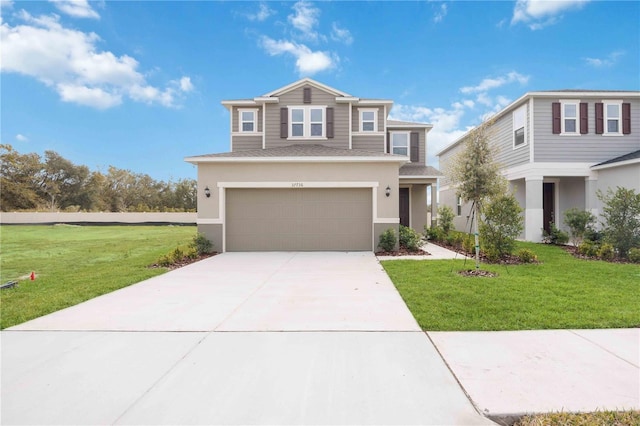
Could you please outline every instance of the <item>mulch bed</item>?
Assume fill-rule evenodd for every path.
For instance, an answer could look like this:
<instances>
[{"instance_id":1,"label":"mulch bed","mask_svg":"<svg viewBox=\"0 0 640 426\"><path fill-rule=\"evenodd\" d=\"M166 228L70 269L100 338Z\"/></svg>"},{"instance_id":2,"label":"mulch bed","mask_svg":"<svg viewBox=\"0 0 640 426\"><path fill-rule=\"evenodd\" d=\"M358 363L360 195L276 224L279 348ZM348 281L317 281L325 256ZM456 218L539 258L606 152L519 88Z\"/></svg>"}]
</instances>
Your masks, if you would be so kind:
<instances>
[{"instance_id":1,"label":"mulch bed","mask_svg":"<svg viewBox=\"0 0 640 426\"><path fill-rule=\"evenodd\" d=\"M470 277L497 277L498 275L499 274L493 272L480 269L471 269L469 270L464 270L458 271L458 274L463 276Z\"/></svg>"},{"instance_id":2,"label":"mulch bed","mask_svg":"<svg viewBox=\"0 0 640 426\"><path fill-rule=\"evenodd\" d=\"M596 257L592 257L583 255L578 252L578 247L571 245L566 245L561 247L570 254L575 257L584 260L598 260L605 261L611 263L626 264L633 263L626 259L621 259L617 257L609 260L603 259Z\"/></svg>"},{"instance_id":3,"label":"mulch bed","mask_svg":"<svg viewBox=\"0 0 640 426\"><path fill-rule=\"evenodd\" d=\"M170 270L174 270L205 259L210 258L220 253L214 252L200 255L196 258L190 259L192 258L184 258L180 261L172 264L168 266L161 266L157 264L150 265L149 268L166 268Z\"/></svg>"},{"instance_id":4,"label":"mulch bed","mask_svg":"<svg viewBox=\"0 0 640 426\"><path fill-rule=\"evenodd\" d=\"M481 252L479 257L481 263L489 264L508 265L512 265L527 264L521 261L519 257L514 255L504 255L501 259L497 260L491 260L488 258ZM457 246L450 245L445 242L437 242L430 240L429 242L435 245L437 245L473 259L475 259L475 252L471 253L468 252L462 248ZM528 264L536 264L541 263L538 261L533 261Z\"/></svg>"},{"instance_id":5,"label":"mulch bed","mask_svg":"<svg viewBox=\"0 0 640 426\"><path fill-rule=\"evenodd\" d=\"M376 257L377 256L395 256L418 255L425 255L427 256L431 254L421 249L419 249L415 251L411 251L405 248L401 248L397 251L388 252L386 251L381 251L375 252Z\"/></svg>"}]
</instances>

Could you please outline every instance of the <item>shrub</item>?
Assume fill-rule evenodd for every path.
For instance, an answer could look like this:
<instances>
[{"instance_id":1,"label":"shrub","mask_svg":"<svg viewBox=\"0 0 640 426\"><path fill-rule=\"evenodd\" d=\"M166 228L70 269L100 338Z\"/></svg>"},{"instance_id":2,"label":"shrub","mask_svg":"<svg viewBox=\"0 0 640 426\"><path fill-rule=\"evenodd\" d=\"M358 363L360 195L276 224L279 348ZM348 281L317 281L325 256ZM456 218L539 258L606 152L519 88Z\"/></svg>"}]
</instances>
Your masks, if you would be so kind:
<instances>
[{"instance_id":1,"label":"shrub","mask_svg":"<svg viewBox=\"0 0 640 426\"><path fill-rule=\"evenodd\" d=\"M602 192L598 192L598 196L604 204L603 209L603 218L605 219L603 231L604 239L611 244L618 252L621 257L626 258L629 250L633 247L640 245L640 194L636 194L635 190L618 187L614 193L610 188L605 196Z\"/></svg>"},{"instance_id":2,"label":"shrub","mask_svg":"<svg viewBox=\"0 0 640 426\"><path fill-rule=\"evenodd\" d=\"M598 244L593 242L589 240L584 240L578 247L578 253L584 256L590 257L594 257L597 255L598 251Z\"/></svg>"},{"instance_id":3,"label":"shrub","mask_svg":"<svg viewBox=\"0 0 640 426\"><path fill-rule=\"evenodd\" d=\"M468 234L464 236L463 244L463 249L468 253L474 253L475 251L475 238L473 234Z\"/></svg>"},{"instance_id":4,"label":"shrub","mask_svg":"<svg viewBox=\"0 0 640 426\"><path fill-rule=\"evenodd\" d=\"M463 243L465 234L462 233L457 231L450 231L450 232L445 238L446 243L451 246L457 247L461 247Z\"/></svg>"},{"instance_id":5,"label":"shrub","mask_svg":"<svg viewBox=\"0 0 640 426\"><path fill-rule=\"evenodd\" d=\"M444 234L442 230L438 227L434 226L428 228L426 224L425 226L425 235L428 240L437 241L443 241L444 239Z\"/></svg>"},{"instance_id":6,"label":"shrub","mask_svg":"<svg viewBox=\"0 0 640 426\"><path fill-rule=\"evenodd\" d=\"M515 247L515 240L524 228L524 222L521 214L523 210L513 194L509 193L500 196L491 201L484 209L484 218L480 225L480 234L485 254L499 258L512 253Z\"/></svg>"},{"instance_id":7,"label":"shrub","mask_svg":"<svg viewBox=\"0 0 640 426\"><path fill-rule=\"evenodd\" d=\"M537 260L537 256L532 250L528 249L521 249L517 252L517 256L520 261L524 263L529 263L536 262Z\"/></svg>"},{"instance_id":8,"label":"shrub","mask_svg":"<svg viewBox=\"0 0 640 426\"><path fill-rule=\"evenodd\" d=\"M393 228L389 228L380 235L378 247L380 247L383 251L388 252L392 252L396 249L397 239L395 234L395 230Z\"/></svg>"},{"instance_id":9,"label":"shrub","mask_svg":"<svg viewBox=\"0 0 640 426\"><path fill-rule=\"evenodd\" d=\"M597 254L600 259L609 261L613 259L615 255L614 248L611 244L605 243L603 244L602 244L598 250Z\"/></svg>"},{"instance_id":10,"label":"shrub","mask_svg":"<svg viewBox=\"0 0 640 426\"><path fill-rule=\"evenodd\" d=\"M583 241L586 240L598 243L602 240L602 233L594 229L589 229L585 232Z\"/></svg>"},{"instance_id":11,"label":"shrub","mask_svg":"<svg viewBox=\"0 0 640 426\"><path fill-rule=\"evenodd\" d=\"M399 230L399 245L405 248L410 251L417 251L419 248L421 240L421 235L411 228L406 226L400 225Z\"/></svg>"},{"instance_id":12,"label":"shrub","mask_svg":"<svg viewBox=\"0 0 640 426\"><path fill-rule=\"evenodd\" d=\"M192 243L191 241L190 247L194 249L197 255L201 255L211 253L213 250L213 243L209 240L201 233L197 233L194 237Z\"/></svg>"},{"instance_id":13,"label":"shrub","mask_svg":"<svg viewBox=\"0 0 640 426\"><path fill-rule=\"evenodd\" d=\"M438 208L438 225L441 229L446 236L453 228L454 213L451 207L443 205Z\"/></svg>"},{"instance_id":14,"label":"shrub","mask_svg":"<svg viewBox=\"0 0 640 426\"><path fill-rule=\"evenodd\" d=\"M570 228L570 232L573 245L577 247L582 241L588 231L591 231L596 219L594 215L587 211L573 208L565 211L565 216L564 223Z\"/></svg>"},{"instance_id":15,"label":"shrub","mask_svg":"<svg viewBox=\"0 0 640 426\"><path fill-rule=\"evenodd\" d=\"M543 229L543 242L548 244L561 245L566 244L569 240L569 234L557 228L554 222L550 222L550 233Z\"/></svg>"},{"instance_id":16,"label":"shrub","mask_svg":"<svg viewBox=\"0 0 640 426\"><path fill-rule=\"evenodd\" d=\"M640 248L631 248L628 253L628 258L631 262L636 263L640 263Z\"/></svg>"}]
</instances>

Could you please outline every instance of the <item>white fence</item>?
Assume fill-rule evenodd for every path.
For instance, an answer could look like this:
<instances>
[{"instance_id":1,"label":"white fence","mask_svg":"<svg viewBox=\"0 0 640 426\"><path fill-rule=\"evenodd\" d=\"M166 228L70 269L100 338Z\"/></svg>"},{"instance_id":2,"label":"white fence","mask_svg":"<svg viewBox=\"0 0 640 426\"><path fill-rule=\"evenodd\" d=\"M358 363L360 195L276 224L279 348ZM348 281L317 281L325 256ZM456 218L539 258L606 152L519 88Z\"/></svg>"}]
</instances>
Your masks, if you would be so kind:
<instances>
[{"instance_id":1,"label":"white fence","mask_svg":"<svg viewBox=\"0 0 640 426\"><path fill-rule=\"evenodd\" d=\"M195 224L197 219L197 213L165 213L159 212L137 213L113 213L109 212L87 213L28 212L2 212L0 215L0 224L44 224L67 223L85 223L89 224L93 223L97 224L104 223L141 224L165 223L188 224Z\"/></svg>"}]
</instances>

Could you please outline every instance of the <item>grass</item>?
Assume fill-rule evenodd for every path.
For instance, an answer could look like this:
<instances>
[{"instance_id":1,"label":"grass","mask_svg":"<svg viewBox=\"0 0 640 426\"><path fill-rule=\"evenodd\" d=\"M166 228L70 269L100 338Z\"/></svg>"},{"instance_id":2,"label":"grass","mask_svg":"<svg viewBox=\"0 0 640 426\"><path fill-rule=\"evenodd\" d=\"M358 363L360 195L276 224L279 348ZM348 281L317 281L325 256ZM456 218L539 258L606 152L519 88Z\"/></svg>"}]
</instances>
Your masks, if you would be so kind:
<instances>
[{"instance_id":1,"label":"grass","mask_svg":"<svg viewBox=\"0 0 640 426\"><path fill-rule=\"evenodd\" d=\"M583 260L575 258L559 247L532 243L519 243L519 247L532 249L542 263L507 266L482 264L482 268L498 273L498 277L493 278L460 276L456 271L474 268L474 261L450 260L401 260L383 261L382 264L421 327L425 330L438 331L473 331L583 328L624 328L640 326L640 266L632 264L618 264L601 261Z\"/></svg>"},{"instance_id":2,"label":"grass","mask_svg":"<svg viewBox=\"0 0 640 426\"><path fill-rule=\"evenodd\" d=\"M73 226L65 225L43 226L5 226L0 227L1 252L0 257L0 282L19 280L17 287L0 291L0 328L5 328L70 306L163 273L165 269L159 268L151 269L146 267L177 246L188 243L196 233L195 226ZM37 279L31 282L28 277L33 270Z\"/></svg>"},{"instance_id":3,"label":"grass","mask_svg":"<svg viewBox=\"0 0 640 426\"><path fill-rule=\"evenodd\" d=\"M554 413L525 416L516 422L514 426L623 426L640 425L640 411L628 410L630 411L601 411L590 413Z\"/></svg>"}]
</instances>

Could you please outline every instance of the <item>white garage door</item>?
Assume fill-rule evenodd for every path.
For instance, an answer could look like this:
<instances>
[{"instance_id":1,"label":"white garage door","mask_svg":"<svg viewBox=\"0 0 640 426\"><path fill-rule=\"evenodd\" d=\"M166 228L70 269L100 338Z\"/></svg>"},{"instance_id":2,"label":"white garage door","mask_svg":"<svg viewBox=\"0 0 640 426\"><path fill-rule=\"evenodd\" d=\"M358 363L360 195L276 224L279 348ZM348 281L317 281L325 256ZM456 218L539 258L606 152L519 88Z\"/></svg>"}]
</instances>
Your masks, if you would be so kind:
<instances>
[{"instance_id":1,"label":"white garage door","mask_svg":"<svg viewBox=\"0 0 640 426\"><path fill-rule=\"evenodd\" d=\"M370 188L297 188L295 189L226 189L226 251L372 251L372 192Z\"/></svg>"}]
</instances>

